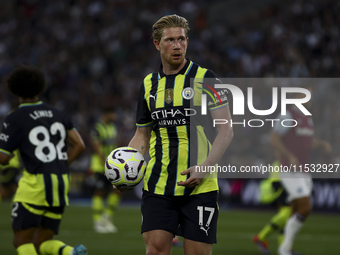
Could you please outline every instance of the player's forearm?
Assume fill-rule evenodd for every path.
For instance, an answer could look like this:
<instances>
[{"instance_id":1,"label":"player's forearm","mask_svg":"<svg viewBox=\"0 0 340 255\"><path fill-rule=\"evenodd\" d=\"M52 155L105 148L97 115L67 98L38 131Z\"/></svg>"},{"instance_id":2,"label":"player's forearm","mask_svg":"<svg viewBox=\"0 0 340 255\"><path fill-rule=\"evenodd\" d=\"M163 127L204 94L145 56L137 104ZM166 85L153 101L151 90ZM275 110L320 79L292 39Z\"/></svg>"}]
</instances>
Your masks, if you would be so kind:
<instances>
[{"instance_id":1,"label":"player's forearm","mask_svg":"<svg viewBox=\"0 0 340 255\"><path fill-rule=\"evenodd\" d=\"M332 146L327 141L315 138L312 141L312 148L315 149L320 149L327 153L330 153L332 149Z\"/></svg>"},{"instance_id":2,"label":"player's forearm","mask_svg":"<svg viewBox=\"0 0 340 255\"><path fill-rule=\"evenodd\" d=\"M212 111L211 112L212 119L223 119L228 120L227 124L220 124L216 125L217 130L217 134L212 145L211 151L210 152L207 158L203 164L201 165L211 166L215 165L220 159L223 155L230 144L233 138L234 133L232 127L229 123L231 123L231 117L228 105L219 109Z\"/></svg>"},{"instance_id":3,"label":"player's forearm","mask_svg":"<svg viewBox=\"0 0 340 255\"><path fill-rule=\"evenodd\" d=\"M131 140L130 141L128 146L137 149L144 157L148 150L149 148L151 128L149 127L144 127L142 128L138 127L135 134Z\"/></svg>"},{"instance_id":4,"label":"player's forearm","mask_svg":"<svg viewBox=\"0 0 340 255\"><path fill-rule=\"evenodd\" d=\"M68 152L67 150L68 158L68 163L70 163L74 161L85 149L85 144L80 135L76 130L71 130L68 132L68 136L67 140L69 147Z\"/></svg>"},{"instance_id":5,"label":"player's forearm","mask_svg":"<svg viewBox=\"0 0 340 255\"><path fill-rule=\"evenodd\" d=\"M79 157L81 153L85 150L85 146L81 146L80 144L76 146L74 146L68 150L68 163L70 163L74 161L75 159Z\"/></svg>"},{"instance_id":6,"label":"player's forearm","mask_svg":"<svg viewBox=\"0 0 340 255\"><path fill-rule=\"evenodd\" d=\"M215 165L221 158L229 146L232 140L234 135L232 127L228 125L224 125L219 128L219 129L216 137L212 145L212 146L211 150L207 158L202 165L211 166Z\"/></svg>"}]
</instances>

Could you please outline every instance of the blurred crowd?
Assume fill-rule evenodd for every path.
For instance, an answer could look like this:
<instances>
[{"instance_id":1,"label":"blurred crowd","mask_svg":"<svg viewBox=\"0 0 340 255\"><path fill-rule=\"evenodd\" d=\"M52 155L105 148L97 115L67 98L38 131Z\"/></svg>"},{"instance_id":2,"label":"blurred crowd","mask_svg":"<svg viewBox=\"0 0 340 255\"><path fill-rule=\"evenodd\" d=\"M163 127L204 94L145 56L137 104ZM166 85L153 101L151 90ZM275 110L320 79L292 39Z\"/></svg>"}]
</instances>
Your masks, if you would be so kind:
<instances>
[{"instance_id":1,"label":"blurred crowd","mask_svg":"<svg viewBox=\"0 0 340 255\"><path fill-rule=\"evenodd\" d=\"M339 76L340 62L340 2L335 0L290 0L248 13L233 22L227 23L221 18L213 18L212 6L224 1L185 0L163 1L129 0L77 0L59 1L20 0L12 1L8 0L1 3L0 16L0 122L15 104L12 97L7 93L5 82L7 74L18 64L31 64L42 68L47 77L48 87L43 96L45 102L56 106L71 116L87 144L90 139L90 129L99 116L103 107L111 106L116 109L120 131L121 145L126 145L135 130L135 109L141 82L145 75L158 69L160 62L159 55L153 45L151 37L151 25L163 15L176 13L187 18L190 24L188 57L204 67L212 69L221 77L304 77L335 78ZM327 157L328 162L340 162L340 86L322 84L315 87L313 99L313 115L316 127L316 135L331 142L333 146L333 154ZM249 128L235 127L235 138L226 156L226 161L237 163L258 164L272 160L273 156L268 145L268 136L269 128ZM256 100L260 109L271 97L270 93L261 94L261 89L256 88L260 91ZM89 146L79 166L80 170L86 170L91 149ZM225 15L234 11L226 9Z\"/></svg>"}]
</instances>

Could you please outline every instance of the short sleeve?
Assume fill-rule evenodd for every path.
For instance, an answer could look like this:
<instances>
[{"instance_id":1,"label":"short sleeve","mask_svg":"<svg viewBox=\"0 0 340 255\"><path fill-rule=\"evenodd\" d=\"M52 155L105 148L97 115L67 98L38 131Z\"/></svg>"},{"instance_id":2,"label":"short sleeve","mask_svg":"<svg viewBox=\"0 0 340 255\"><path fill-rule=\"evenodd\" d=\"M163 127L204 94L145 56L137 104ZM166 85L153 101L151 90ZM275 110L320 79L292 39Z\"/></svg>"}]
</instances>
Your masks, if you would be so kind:
<instances>
[{"instance_id":1,"label":"short sleeve","mask_svg":"<svg viewBox=\"0 0 340 255\"><path fill-rule=\"evenodd\" d=\"M18 147L19 141L20 136L18 135L19 131L19 124L18 126L16 122L15 124L15 119L12 115L8 115L2 125L0 136L0 150L5 153L7 154L12 152L13 151Z\"/></svg>"},{"instance_id":2,"label":"short sleeve","mask_svg":"<svg viewBox=\"0 0 340 255\"><path fill-rule=\"evenodd\" d=\"M208 102L207 100L209 110L215 110L219 108L221 108L227 105L228 105L228 90L224 88L218 88L220 89L215 88L215 84L219 84L223 83L221 81L213 71L209 70L208 70L205 75L204 80L204 84L207 88L206 91L209 91Z\"/></svg>"},{"instance_id":3,"label":"short sleeve","mask_svg":"<svg viewBox=\"0 0 340 255\"><path fill-rule=\"evenodd\" d=\"M146 100L145 97L145 92L144 83L142 83L140 89L138 101L137 105L136 118L136 125L139 127L143 127L152 125L152 122L151 113Z\"/></svg>"}]
</instances>

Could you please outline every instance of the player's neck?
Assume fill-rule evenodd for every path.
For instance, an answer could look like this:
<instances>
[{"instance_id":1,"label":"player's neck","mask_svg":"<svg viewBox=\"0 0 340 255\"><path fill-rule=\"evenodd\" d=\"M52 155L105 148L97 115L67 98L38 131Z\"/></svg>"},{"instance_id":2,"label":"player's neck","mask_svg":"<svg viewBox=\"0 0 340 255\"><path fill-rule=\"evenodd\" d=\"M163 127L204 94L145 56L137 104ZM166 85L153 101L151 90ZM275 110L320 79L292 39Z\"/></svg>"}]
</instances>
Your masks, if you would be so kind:
<instances>
[{"instance_id":1,"label":"player's neck","mask_svg":"<svg viewBox=\"0 0 340 255\"><path fill-rule=\"evenodd\" d=\"M109 124L111 121L107 118L102 118L101 121L105 124Z\"/></svg>"},{"instance_id":2,"label":"player's neck","mask_svg":"<svg viewBox=\"0 0 340 255\"><path fill-rule=\"evenodd\" d=\"M28 98L24 98L20 97L19 99L19 103L21 104L28 103L35 103L41 100L39 98L38 96L34 96L36 97Z\"/></svg>"}]
</instances>

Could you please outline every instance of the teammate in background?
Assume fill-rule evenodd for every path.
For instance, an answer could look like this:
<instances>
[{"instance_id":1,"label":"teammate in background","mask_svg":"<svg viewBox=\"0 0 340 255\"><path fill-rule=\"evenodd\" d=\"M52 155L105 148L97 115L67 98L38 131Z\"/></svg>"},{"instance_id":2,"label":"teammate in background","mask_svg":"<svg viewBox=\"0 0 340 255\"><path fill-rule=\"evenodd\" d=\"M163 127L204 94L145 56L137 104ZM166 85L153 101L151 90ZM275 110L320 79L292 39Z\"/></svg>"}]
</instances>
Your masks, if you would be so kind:
<instances>
[{"instance_id":1,"label":"teammate in background","mask_svg":"<svg viewBox=\"0 0 340 255\"><path fill-rule=\"evenodd\" d=\"M280 172L271 172L268 178L260 182L260 203L266 204L275 203L278 209L278 211L263 228L259 231L257 235L253 237L252 241L256 244L260 252L264 255L269 255L270 253L268 247L268 240L269 236L276 232L280 233L279 234L278 239L278 244L281 245L284 235L283 231L285 225L291 214L291 206L286 202L287 194L283 188L280 182ZM279 160L275 160L272 165L273 167L281 165Z\"/></svg>"},{"instance_id":2,"label":"teammate in background","mask_svg":"<svg viewBox=\"0 0 340 255\"><path fill-rule=\"evenodd\" d=\"M284 166L296 165L299 170L299 166L303 166L310 163L311 150L317 148L322 149L328 153L332 150L328 142L314 138L314 128L312 116L303 114L294 104L287 112L286 116L279 116L279 120L286 119L292 119L297 120L298 124L294 127L283 127L278 124L274 126L271 136L271 143L274 148L281 155L280 162ZM310 198L312 190L312 179L310 173L300 172L296 172L280 173L280 179L282 184L288 195L288 200L292 208L292 213L285 226L284 233L284 239L278 250L279 255L291 255L293 243L296 235L302 227L312 208ZM296 98L301 98L306 96L299 92ZM311 100L304 105L310 108Z\"/></svg>"},{"instance_id":3,"label":"teammate in background","mask_svg":"<svg viewBox=\"0 0 340 255\"><path fill-rule=\"evenodd\" d=\"M60 241L51 239L58 233L59 227L65 207L69 204L68 192L70 185L69 169L68 164L75 160L85 148L83 141L70 120L60 111L40 101L39 97L45 87L45 80L43 72L36 67L30 66L18 66L10 75L8 81L9 91L18 97L20 106L7 116L2 126L0 144L0 164L8 164L15 150L19 150L25 168L13 200L12 215L12 226L14 233L13 243L19 255L44 255L51 254L72 255L87 254L86 248L82 245L72 247Z\"/></svg>"},{"instance_id":4,"label":"teammate in background","mask_svg":"<svg viewBox=\"0 0 340 255\"><path fill-rule=\"evenodd\" d=\"M114 110L111 108L105 108L99 121L95 125L91 133L94 154L92 155L90 169L94 174L94 193L92 199L93 218L94 224L94 228L97 233L113 233L117 232L117 229L113 223L113 218L114 212L120 201L120 192L117 190L112 190L112 186L105 176L105 169L104 167L105 161L110 152L117 147L117 128L114 123L116 116Z\"/></svg>"},{"instance_id":5,"label":"teammate in background","mask_svg":"<svg viewBox=\"0 0 340 255\"><path fill-rule=\"evenodd\" d=\"M184 110L189 108L195 88L191 78L213 78L216 82L216 76L212 71L201 67L185 57L189 40L188 36L189 26L188 22L185 18L175 15L169 15L161 18L152 27L153 42L156 48L160 53L161 65L158 72L152 73L145 77L140 88L136 119L137 129L128 146L138 149L144 155L149 151L150 158L145 175L141 209L143 218L141 231L146 245L146 254L170 254L173 237L178 234L184 238L183 246L185 255L207 255L212 253L212 244L216 242L216 236L218 212L218 187L217 178L204 178L206 173L199 171L195 171L195 165L202 167L215 165L224 153L232 140L233 134L232 128L228 125L218 125L216 137L211 145L203 128L205 122L194 123L195 116L189 117ZM207 116L216 119L226 119L230 121L230 114L228 105L227 92L222 89L219 93L221 99L216 105L211 99L207 105L211 108ZM198 89L195 93L195 98L200 100L202 91ZM190 133L190 127L195 129ZM198 106L197 115L201 107Z\"/></svg>"},{"instance_id":6,"label":"teammate in background","mask_svg":"<svg viewBox=\"0 0 340 255\"><path fill-rule=\"evenodd\" d=\"M0 202L7 199L11 199L15 193L17 189L18 183L19 180L22 172L22 168L19 155L18 156L18 151L14 151L13 156L7 165L0 165Z\"/></svg>"}]
</instances>

